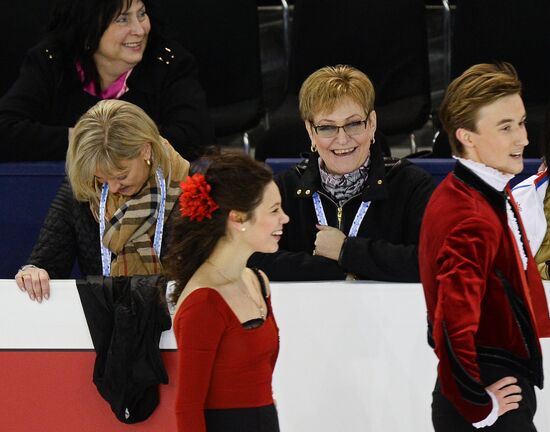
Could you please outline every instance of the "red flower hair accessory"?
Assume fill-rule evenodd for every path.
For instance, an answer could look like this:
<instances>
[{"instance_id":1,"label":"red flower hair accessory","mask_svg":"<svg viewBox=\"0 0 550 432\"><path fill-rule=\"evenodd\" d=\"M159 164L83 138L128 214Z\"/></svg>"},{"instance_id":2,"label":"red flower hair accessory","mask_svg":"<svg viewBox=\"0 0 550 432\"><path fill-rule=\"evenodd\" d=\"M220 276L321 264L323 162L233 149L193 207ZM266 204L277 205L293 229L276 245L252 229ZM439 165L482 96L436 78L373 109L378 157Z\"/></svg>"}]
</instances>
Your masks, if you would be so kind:
<instances>
[{"instance_id":1,"label":"red flower hair accessory","mask_svg":"<svg viewBox=\"0 0 550 432\"><path fill-rule=\"evenodd\" d=\"M179 184L182 192L179 198L180 207L180 211L183 217L189 217L190 220L196 220L200 223L205 217L211 219L213 212L219 207L210 195L211 187L207 182L203 174L198 173L188 177Z\"/></svg>"}]
</instances>

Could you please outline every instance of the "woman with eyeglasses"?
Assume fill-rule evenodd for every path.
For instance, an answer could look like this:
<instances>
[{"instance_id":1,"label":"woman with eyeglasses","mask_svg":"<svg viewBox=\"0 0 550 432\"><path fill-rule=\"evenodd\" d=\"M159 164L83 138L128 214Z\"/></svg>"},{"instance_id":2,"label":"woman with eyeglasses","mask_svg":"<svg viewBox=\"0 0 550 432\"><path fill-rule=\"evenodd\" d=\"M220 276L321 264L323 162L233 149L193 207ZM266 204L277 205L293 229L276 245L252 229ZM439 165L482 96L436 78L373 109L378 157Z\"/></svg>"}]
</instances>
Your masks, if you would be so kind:
<instances>
[{"instance_id":1,"label":"woman with eyeglasses","mask_svg":"<svg viewBox=\"0 0 550 432\"><path fill-rule=\"evenodd\" d=\"M377 122L374 106L374 88L367 75L350 66L339 65L319 69L305 80L299 94L300 113L311 141L311 156L276 179L282 195L282 204L290 219L281 239L279 251L273 254L255 254L249 263L264 270L271 280L317 280L362 279L408 282L419 282L417 248L420 224L425 207L435 186L429 174L405 160L390 160L385 162L378 144L374 138Z\"/></svg>"}]
</instances>

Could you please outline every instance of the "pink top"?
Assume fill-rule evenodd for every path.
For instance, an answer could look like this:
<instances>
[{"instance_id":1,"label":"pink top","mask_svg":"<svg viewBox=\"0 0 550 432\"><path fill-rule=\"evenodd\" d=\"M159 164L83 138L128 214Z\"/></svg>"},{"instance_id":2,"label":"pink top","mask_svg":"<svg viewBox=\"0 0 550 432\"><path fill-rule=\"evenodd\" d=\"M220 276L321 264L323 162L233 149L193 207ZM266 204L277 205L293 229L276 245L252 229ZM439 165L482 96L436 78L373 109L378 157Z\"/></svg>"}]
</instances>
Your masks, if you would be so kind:
<instances>
[{"instance_id":1,"label":"pink top","mask_svg":"<svg viewBox=\"0 0 550 432\"><path fill-rule=\"evenodd\" d=\"M83 90L93 96L99 97L101 99L118 99L129 90L126 82L133 69L130 70L122 74L108 87L99 94L97 94L96 89L96 85L95 81L91 81L87 84L83 86ZM85 75L81 65L78 61L75 65L81 81L83 84L85 80Z\"/></svg>"}]
</instances>

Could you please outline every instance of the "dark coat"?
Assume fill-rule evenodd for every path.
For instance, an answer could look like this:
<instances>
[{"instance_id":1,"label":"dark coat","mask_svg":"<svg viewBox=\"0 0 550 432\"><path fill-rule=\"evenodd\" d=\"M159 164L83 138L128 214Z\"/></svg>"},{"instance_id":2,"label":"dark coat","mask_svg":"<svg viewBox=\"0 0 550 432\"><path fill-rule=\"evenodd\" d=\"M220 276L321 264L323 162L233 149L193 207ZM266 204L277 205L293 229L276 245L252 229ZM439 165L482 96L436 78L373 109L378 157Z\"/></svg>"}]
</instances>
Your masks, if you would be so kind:
<instances>
[{"instance_id":1,"label":"dark coat","mask_svg":"<svg viewBox=\"0 0 550 432\"><path fill-rule=\"evenodd\" d=\"M284 228L279 251L273 254L254 254L249 265L263 269L271 280L341 280L349 273L361 279L408 282L419 282L417 246L423 212L435 186L431 177L428 173L405 160L394 161L386 167L377 144L371 148L371 162L368 178L362 193L348 200L341 208L342 215L340 229L347 234L362 201L371 201L370 207L359 229L357 237L349 237L345 240L338 262L322 257L312 255L317 232L317 220L311 195L318 190L329 226L338 227L338 204L333 201L322 188L316 154L292 169L281 174L276 180L282 196L282 207L291 220Z\"/></svg>"},{"instance_id":2,"label":"dark coat","mask_svg":"<svg viewBox=\"0 0 550 432\"><path fill-rule=\"evenodd\" d=\"M68 143L68 128L74 127L80 116L101 99L84 92L73 59L66 59L56 46L48 42L42 42L29 51L21 69L20 76L0 102L0 161L43 160L65 160ZM196 64L191 55L176 42L151 39L141 62L135 66L127 81L129 89L120 99L140 106L157 124L161 133L185 159L194 160L201 154L204 147L214 143L213 128L208 115L204 93L198 82Z\"/></svg>"},{"instance_id":3,"label":"dark coat","mask_svg":"<svg viewBox=\"0 0 550 432\"><path fill-rule=\"evenodd\" d=\"M93 375L93 380L100 394L110 405L117 418L124 423L135 423L147 419L159 404L159 395L158 384L168 382L168 376L163 364L159 348L161 333L171 328L171 320L166 303L162 297L166 287L166 279L161 276L105 277L96 276L77 281L77 287L96 353Z\"/></svg>"},{"instance_id":4,"label":"dark coat","mask_svg":"<svg viewBox=\"0 0 550 432\"><path fill-rule=\"evenodd\" d=\"M76 259L82 275L102 275L102 270L99 231L99 225L93 216L88 203L78 202L74 197L69 182L65 179L53 200L41 229L38 239L34 246L27 263L45 269L48 273L51 279L64 279L69 278ZM161 256L163 256L168 240L169 230L165 228L162 243ZM170 218L177 217L178 212L171 211ZM178 209L176 204L173 209Z\"/></svg>"}]
</instances>

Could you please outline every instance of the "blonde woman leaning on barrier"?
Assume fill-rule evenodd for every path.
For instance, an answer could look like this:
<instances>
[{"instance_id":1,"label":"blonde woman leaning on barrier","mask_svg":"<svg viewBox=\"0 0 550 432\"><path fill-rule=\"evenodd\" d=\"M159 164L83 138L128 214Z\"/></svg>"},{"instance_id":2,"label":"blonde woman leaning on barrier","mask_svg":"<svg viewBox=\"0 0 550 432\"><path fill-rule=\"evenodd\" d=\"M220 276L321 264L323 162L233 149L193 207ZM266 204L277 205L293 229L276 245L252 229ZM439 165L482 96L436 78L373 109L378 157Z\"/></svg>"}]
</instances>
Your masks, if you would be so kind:
<instances>
[{"instance_id":1,"label":"blonde woman leaning on barrier","mask_svg":"<svg viewBox=\"0 0 550 432\"><path fill-rule=\"evenodd\" d=\"M170 216L179 195L179 182L187 176L189 165L160 134L155 124L141 108L129 103L116 100L104 100L92 107L77 123L68 149L66 166L68 175L53 201L27 264L20 269L14 278L22 291L26 291L31 299L39 302L50 297L49 279L69 278L76 259L83 275L136 275L157 274L162 272L161 262L164 226Z\"/></svg>"}]
</instances>

